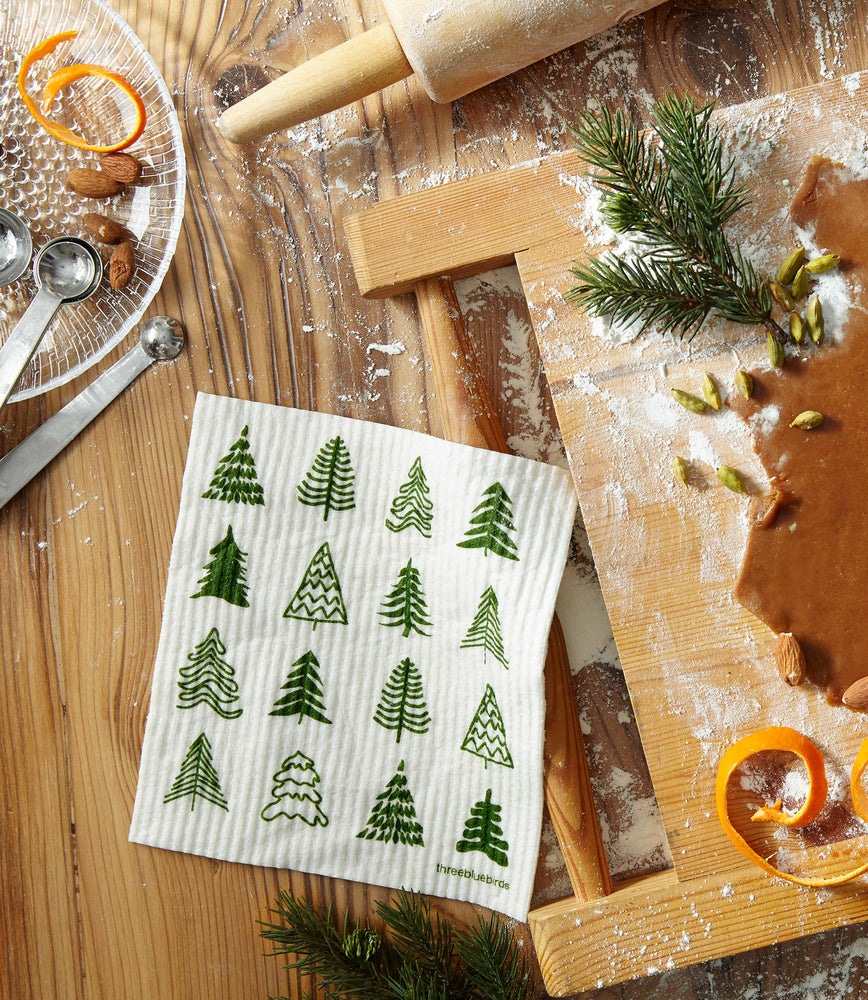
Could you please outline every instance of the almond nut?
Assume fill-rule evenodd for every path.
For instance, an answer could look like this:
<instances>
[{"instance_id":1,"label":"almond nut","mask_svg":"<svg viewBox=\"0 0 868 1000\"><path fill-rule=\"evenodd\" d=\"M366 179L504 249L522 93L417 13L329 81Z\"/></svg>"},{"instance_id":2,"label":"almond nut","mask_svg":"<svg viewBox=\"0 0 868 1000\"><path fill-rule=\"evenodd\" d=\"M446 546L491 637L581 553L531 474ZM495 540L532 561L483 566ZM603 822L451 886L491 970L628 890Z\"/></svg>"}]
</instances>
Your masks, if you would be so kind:
<instances>
[{"instance_id":1,"label":"almond nut","mask_svg":"<svg viewBox=\"0 0 868 1000\"><path fill-rule=\"evenodd\" d=\"M67 188L77 194L83 197L100 199L114 196L122 190L123 185L105 173L88 168L79 168L69 172L67 176Z\"/></svg>"},{"instance_id":2,"label":"almond nut","mask_svg":"<svg viewBox=\"0 0 868 1000\"><path fill-rule=\"evenodd\" d=\"M98 213L88 213L83 216L82 221L84 226L90 235L99 243L114 245L134 239L133 234L124 226L116 221Z\"/></svg>"},{"instance_id":3,"label":"almond nut","mask_svg":"<svg viewBox=\"0 0 868 1000\"><path fill-rule=\"evenodd\" d=\"M112 288L118 290L124 288L132 277L135 270L135 253L134 244L128 240L119 244L112 253L109 264L109 281Z\"/></svg>"},{"instance_id":4,"label":"almond nut","mask_svg":"<svg viewBox=\"0 0 868 1000\"><path fill-rule=\"evenodd\" d=\"M102 154L99 160L100 169L110 177L122 184L134 184L139 180L142 170L142 165L140 161L130 154L121 152Z\"/></svg>"},{"instance_id":5,"label":"almond nut","mask_svg":"<svg viewBox=\"0 0 868 1000\"><path fill-rule=\"evenodd\" d=\"M857 680L846 689L842 697L843 703L851 709L862 711L868 710L868 677L864 677Z\"/></svg>"},{"instance_id":6,"label":"almond nut","mask_svg":"<svg viewBox=\"0 0 868 1000\"><path fill-rule=\"evenodd\" d=\"M798 686L804 682L806 675L806 664L804 654L799 643L791 633L782 633L778 635L775 647L775 661L778 672L784 682L791 686Z\"/></svg>"}]
</instances>

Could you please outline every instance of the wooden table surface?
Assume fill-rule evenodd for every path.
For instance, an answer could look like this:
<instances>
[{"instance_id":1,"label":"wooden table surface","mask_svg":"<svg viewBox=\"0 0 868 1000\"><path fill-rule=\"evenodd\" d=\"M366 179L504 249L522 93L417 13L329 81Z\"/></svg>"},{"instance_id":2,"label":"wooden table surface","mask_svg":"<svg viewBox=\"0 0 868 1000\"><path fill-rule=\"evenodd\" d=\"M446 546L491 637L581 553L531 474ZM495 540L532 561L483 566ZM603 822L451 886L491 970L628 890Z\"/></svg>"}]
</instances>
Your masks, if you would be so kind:
<instances>
[{"instance_id":1,"label":"wooden table surface","mask_svg":"<svg viewBox=\"0 0 868 1000\"><path fill-rule=\"evenodd\" d=\"M256 929L281 888L365 916L387 892L351 883L158 851L127 843L166 577L195 394L199 390L383 421L437 434L440 424L413 300L367 302L356 289L339 219L384 198L566 148L568 122L593 98L606 98L646 117L650 101L673 89L729 104L868 68L868 0L675 1L449 106L434 106L413 81L250 149L230 148L213 128L218 110L290 66L383 20L379 0L215 0L190 5L161 0L111 0L147 45L169 84L182 122L189 172L185 220L175 261L149 314L169 313L185 323L190 345L178 361L153 368L0 513L0 888L0 919L5 945L0 981L2 998L260 998L281 993L300 999L306 984L267 955ZM865 930L856 927L589 994L643 1000L658 997L817 1000L864 995ZM478 304L491 284L501 289L469 317L507 432L542 458L558 450L543 378L515 377L515 338L504 338L525 316L507 278L480 284L471 298ZM580 671L576 692L590 731L592 769L615 759L641 783L642 758L634 732L606 715L627 702L617 672ZM67 386L6 410L0 441L4 453L87 384L94 370ZM520 360L524 377L536 370L532 343ZM559 878L541 866L540 893ZM451 906L449 912L467 918L471 908ZM397 354L377 349L402 343ZM593 686L612 685L605 698Z\"/></svg>"}]
</instances>

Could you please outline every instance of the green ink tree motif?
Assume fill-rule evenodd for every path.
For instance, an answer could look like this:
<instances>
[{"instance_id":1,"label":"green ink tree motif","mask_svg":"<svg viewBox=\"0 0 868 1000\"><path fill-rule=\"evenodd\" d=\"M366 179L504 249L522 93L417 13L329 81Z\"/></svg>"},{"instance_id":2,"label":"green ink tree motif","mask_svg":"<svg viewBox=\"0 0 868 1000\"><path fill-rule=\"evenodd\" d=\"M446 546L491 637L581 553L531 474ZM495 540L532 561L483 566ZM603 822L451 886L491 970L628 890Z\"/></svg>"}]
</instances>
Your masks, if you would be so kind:
<instances>
[{"instance_id":1,"label":"green ink tree motif","mask_svg":"<svg viewBox=\"0 0 868 1000\"><path fill-rule=\"evenodd\" d=\"M349 452L343 440L337 436L327 442L319 451L310 470L305 479L297 488L299 501L304 505L323 508L323 521L327 520L330 512L355 509L354 484L355 478L351 463Z\"/></svg>"},{"instance_id":2,"label":"green ink tree motif","mask_svg":"<svg viewBox=\"0 0 868 1000\"><path fill-rule=\"evenodd\" d=\"M321 808L322 796L316 787L321 779L316 770L313 760L300 751L296 751L283 760L281 767L273 776L272 798L262 810L260 816L264 821L269 822L283 816L290 820L298 818L311 827L328 825L328 818Z\"/></svg>"},{"instance_id":3,"label":"green ink tree motif","mask_svg":"<svg viewBox=\"0 0 868 1000\"><path fill-rule=\"evenodd\" d=\"M401 627L406 638L412 630L425 637L431 634L424 631L424 627L430 627L431 623L427 617L427 604L421 584L419 572L410 559L406 565L400 570L395 586L382 602L382 609L379 613L385 620L379 624L388 627Z\"/></svg>"},{"instance_id":4,"label":"green ink tree motif","mask_svg":"<svg viewBox=\"0 0 868 1000\"><path fill-rule=\"evenodd\" d=\"M223 794L213 761L211 747L206 735L203 731L191 744L186 754L180 770L164 800L164 804L180 798L190 797L190 810L193 811L197 798L203 799L228 812L228 804Z\"/></svg>"},{"instance_id":5,"label":"green ink tree motif","mask_svg":"<svg viewBox=\"0 0 868 1000\"><path fill-rule=\"evenodd\" d=\"M297 716L299 725L305 716L321 723L330 725L331 721L324 715L325 709L321 700L323 695L322 683L318 672L319 662L312 651L308 651L292 664L297 668L288 675L287 682L281 687L287 694L275 702L274 709L268 715L284 717Z\"/></svg>"},{"instance_id":6,"label":"green ink tree motif","mask_svg":"<svg viewBox=\"0 0 868 1000\"><path fill-rule=\"evenodd\" d=\"M431 721L424 698L422 680L418 668L406 657L392 671L383 689L373 720L386 729L396 731L396 743L400 742L402 736L405 731L421 735L428 732Z\"/></svg>"},{"instance_id":7,"label":"green ink tree motif","mask_svg":"<svg viewBox=\"0 0 868 1000\"><path fill-rule=\"evenodd\" d=\"M216 627L211 629L205 639L187 655L188 663L179 669L179 709L189 709L204 703L224 719L236 719L243 713L241 708L232 709L228 707L238 700L238 685L234 678L235 674L234 668L221 657L227 652Z\"/></svg>"},{"instance_id":8,"label":"green ink tree motif","mask_svg":"<svg viewBox=\"0 0 868 1000\"><path fill-rule=\"evenodd\" d=\"M412 846L424 846L422 825L417 821L413 799L404 772L404 761L402 760L397 768L397 772L378 796L364 830L357 834L357 838L404 844Z\"/></svg>"},{"instance_id":9,"label":"green ink tree motif","mask_svg":"<svg viewBox=\"0 0 868 1000\"><path fill-rule=\"evenodd\" d=\"M456 851L463 853L478 851L484 853L490 860L503 867L508 866L508 842L504 839L501 824L501 806L491 801L492 790L488 789L484 800L480 800L471 808L470 816L466 822L461 839L456 844Z\"/></svg>"},{"instance_id":10,"label":"green ink tree motif","mask_svg":"<svg viewBox=\"0 0 868 1000\"><path fill-rule=\"evenodd\" d=\"M433 519L433 502L429 499L430 489L421 462L421 458L417 457L411 466L407 480L400 488L390 507L390 518L386 519L385 524L388 529L397 533L409 528L415 528L424 538L430 538Z\"/></svg>"},{"instance_id":11,"label":"green ink tree motif","mask_svg":"<svg viewBox=\"0 0 868 1000\"><path fill-rule=\"evenodd\" d=\"M472 720L461 746L462 749L483 759L486 769L490 761L513 769L513 762L507 744L505 728L492 686L487 683L484 695Z\"/></svg>"},{"instance_id":12,"label":"green ink tree motif","mask_svg":"<svg viewBox=\"0 0 868 1000\"><path fill-rule=\"evenodd\" d=\"M254 460L251 453L248 438L248 426L245 426L240 435L227 454L220 459L209 487L202 495L203 498L229 502L238 502L251 505L264 505L264 495L262 486L258 482Z\"/></svg>"},{"instance_id":13,"label":"green ink tree motif","mask_svg":"<svg viewBox=\"0 0 868 1000\"><path fill-rule=\"evenodd\" d=\"M225 537L209 552L215 558L204 567L205 576L198 581L201 589L190 597L195 598L207 596L217 597L240 607L248 607L247 594L248 588L246 583L244 563L247 554L241 550L235 541L231 525L229 525Z\"/></svg>"},{"instance_id":14,"label":"green ink tree motif","mask_svg":"<svg viewBox=\"0 0 868 1000\"><path fill-rule=\"evenodd\" d=\"M459 648L483 648L483 660L487 663L487 655L491 655L504 667L508 669L508 664L503 645L502 628L499 616L498 599L493 589L490 585L481 596L476 614Z\"/></svg>"},{"instance_id":15,"label":"green ink tree motif","mask_svg":"<svg viewBox=\"0 0 868 1000\"><path fill-rule=\"evenodd\" d=\"M456 544L460 547L469 548L483 548L485 557L490 552L507 559L518 561L517 547L510 533L515 531L511 508L512 502L501 483L495 482L483 492L481 502L474 510L474 515L469 522L470 526L465 533L465 540Z\"/></svg>"},{"instance_id":16,"label":"green ink tree motif","mask_svg":"<svg viewBox=\"0 0 868 1000\"><path fill-rule=\"evenodd\" d=\"M329 546L326 541L314 555L297 589L282 616L312 622L314 631L319 623L333 623L348 624L348 618L339 581L331 555Z\"/></svg>"}]
</instances>

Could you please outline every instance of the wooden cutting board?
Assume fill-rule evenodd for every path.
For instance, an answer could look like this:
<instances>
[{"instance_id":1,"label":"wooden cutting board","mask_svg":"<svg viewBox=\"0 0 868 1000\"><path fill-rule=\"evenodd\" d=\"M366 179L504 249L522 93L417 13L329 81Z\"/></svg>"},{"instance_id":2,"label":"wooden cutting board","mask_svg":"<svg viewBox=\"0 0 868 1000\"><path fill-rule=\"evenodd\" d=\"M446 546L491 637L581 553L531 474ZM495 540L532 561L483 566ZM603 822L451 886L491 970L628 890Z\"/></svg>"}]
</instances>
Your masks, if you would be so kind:
<instances>
[{"instance_id":1,"label":"wooden cutting board","mask_svg":"<svg viewBox=\"0 0 868 1000\"><path fill-rule=\"evenodd\" d=\"M421 280L436 275L463 276L515 261L521 275L671 850L673 869L621 885L608 897L585 903L565 899L531 913L530 924L547 988L554 995L566 995L868 919L868 885L864 879L832 890L806 889L770 877L744 860L719 827L714 804L714 778L722 751L732 742L770 724L791 725L813 738L824 752L833 790L844 786L865 729L863 718L827 704L815 688L787 689L773 670L773 634L731 598L747 535L747 503L717 483L713 467L724 462L745 471L751 492L763 492L766 478L752 453L747 430L731 412L693 416L670 401L671 386L698 392L703 371L711 371L726 390L737 367L763 365L765 340L746 328L707 328L689 345L654 336L615 346L581 312L564 301L571 261L601 248L586 208L585 165L571 152L386 202L345 222L359 285L364 295L381 298L410 290ZM868 73L721 111L719 118L755 198L738 224L749 255L783 257L794 241L786 210L808 159L814 152L847 160L868 142ZM768 828L749 831L782 865L788 857L827 873L868 849L864 826L848 818L837 829L846 838L831 845ZM675 453L692 458L694 485L687 490L672 481L671 462ZM763 794L748 787L741 798L754 807ZM747 807L736 804L737 823L746 830Z\"/></svg>"}]
</instances>

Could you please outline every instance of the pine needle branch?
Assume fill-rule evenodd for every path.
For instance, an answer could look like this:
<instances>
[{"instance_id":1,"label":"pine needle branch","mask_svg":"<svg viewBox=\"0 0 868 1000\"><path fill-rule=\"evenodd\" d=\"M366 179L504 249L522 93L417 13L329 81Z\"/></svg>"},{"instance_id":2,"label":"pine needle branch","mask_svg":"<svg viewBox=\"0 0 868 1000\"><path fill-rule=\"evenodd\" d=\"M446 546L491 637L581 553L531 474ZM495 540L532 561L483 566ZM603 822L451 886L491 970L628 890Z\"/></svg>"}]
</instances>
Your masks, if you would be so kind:
<instances>
[{"instance_id":1,"label":"pine needle branch","mask_svg":"<svg viewBox=\"0 0 868 1000\"><path fill-rule=\"evenodd\" d=\"M474 995L491 1000L532 1000L534 993L533 980L526 958L521 953L505 925L492 916L488 922L479 917L477 925L469 934L461 936L458 943L458 952L465 966L468 979L476 991Z\"/></svg>"}]
</instances>

